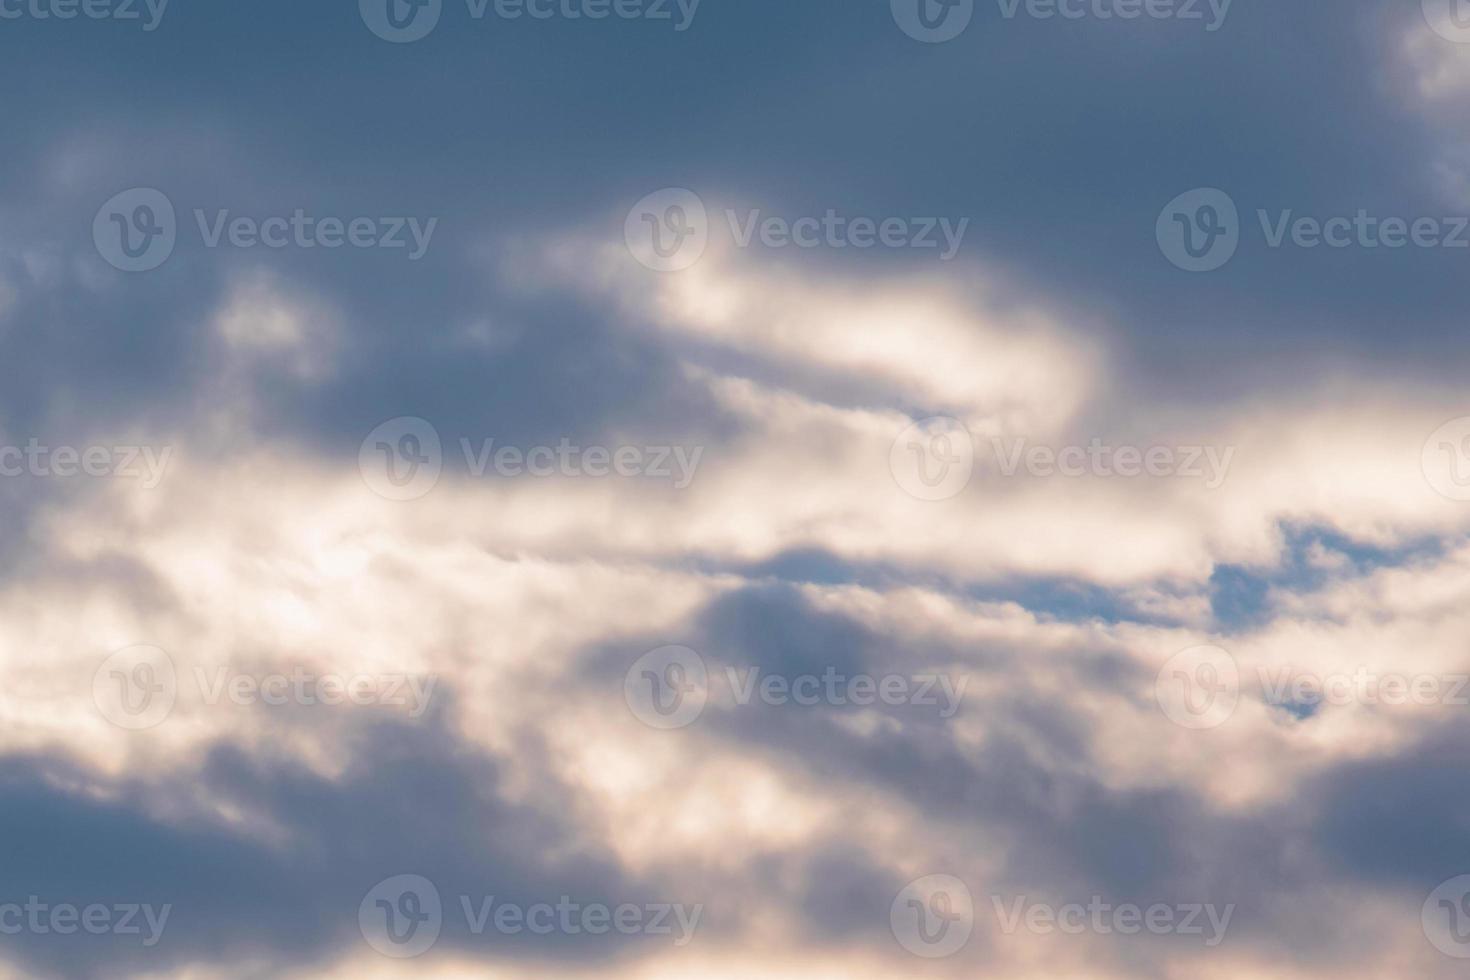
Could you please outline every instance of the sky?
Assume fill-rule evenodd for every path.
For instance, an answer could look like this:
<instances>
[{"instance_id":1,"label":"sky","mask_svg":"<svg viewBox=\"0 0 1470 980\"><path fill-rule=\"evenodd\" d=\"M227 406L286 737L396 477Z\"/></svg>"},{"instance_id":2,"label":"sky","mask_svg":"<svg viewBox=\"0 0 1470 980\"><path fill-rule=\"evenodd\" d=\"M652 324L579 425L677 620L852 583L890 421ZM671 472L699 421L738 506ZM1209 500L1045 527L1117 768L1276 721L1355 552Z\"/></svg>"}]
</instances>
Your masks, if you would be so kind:
<instances>
[{"instance_id":1,"label":"sky","mask_svg":"<svg viewBox=\"0 0 1470 980\"><path fill-rule=\"evenodd\" d=\"M1470 953L1470 608L1470 346L1462 341L1470 237L1470 2L1460 0L475 0L0 0L0 754L0 980L481 977L1300 980L1462 976Z\"/></svg>"}]
</instances>

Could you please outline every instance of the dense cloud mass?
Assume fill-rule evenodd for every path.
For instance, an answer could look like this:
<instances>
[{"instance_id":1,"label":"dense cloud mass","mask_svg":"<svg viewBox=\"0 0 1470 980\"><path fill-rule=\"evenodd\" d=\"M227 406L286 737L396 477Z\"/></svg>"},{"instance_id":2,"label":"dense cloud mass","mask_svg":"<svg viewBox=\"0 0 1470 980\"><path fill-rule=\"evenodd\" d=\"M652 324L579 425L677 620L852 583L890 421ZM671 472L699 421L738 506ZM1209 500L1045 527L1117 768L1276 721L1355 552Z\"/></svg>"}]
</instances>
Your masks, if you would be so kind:
<instances>
[{"instance_id":1,"label":"dense cloud mass","mask_svg":"<svg viewBox=\"0 0 1470 980\"><path fill-rule=\"evenodd\" d=\"M1461 338L1470 232L1470 5L1461 0L808 0L256 0L0 0L0 476L0 978L492 977L733 978L1452 978L1470 957L1470 721L1470 347Z\"/></svg>"}]
</instances>

